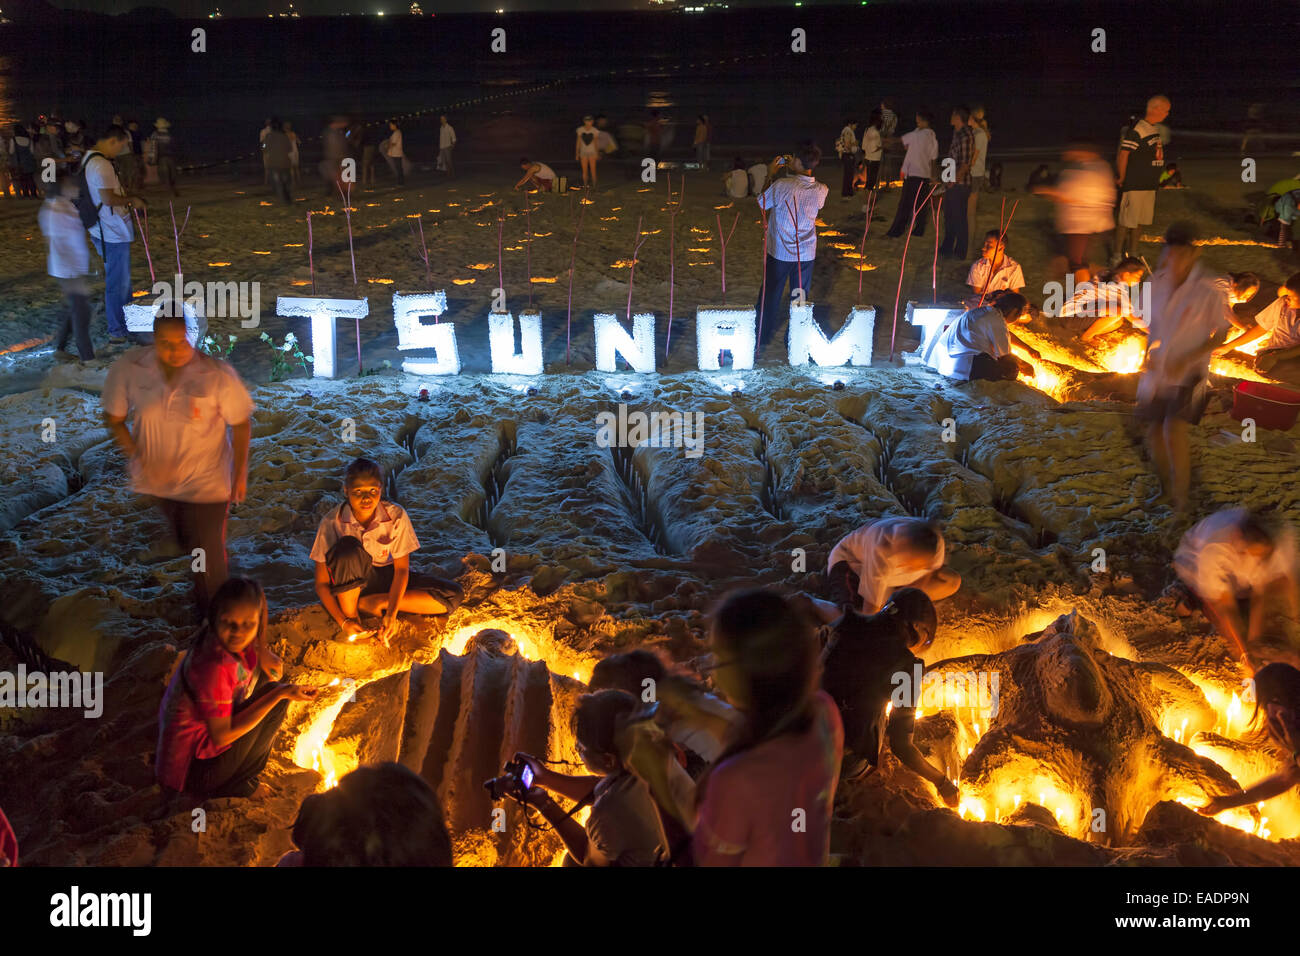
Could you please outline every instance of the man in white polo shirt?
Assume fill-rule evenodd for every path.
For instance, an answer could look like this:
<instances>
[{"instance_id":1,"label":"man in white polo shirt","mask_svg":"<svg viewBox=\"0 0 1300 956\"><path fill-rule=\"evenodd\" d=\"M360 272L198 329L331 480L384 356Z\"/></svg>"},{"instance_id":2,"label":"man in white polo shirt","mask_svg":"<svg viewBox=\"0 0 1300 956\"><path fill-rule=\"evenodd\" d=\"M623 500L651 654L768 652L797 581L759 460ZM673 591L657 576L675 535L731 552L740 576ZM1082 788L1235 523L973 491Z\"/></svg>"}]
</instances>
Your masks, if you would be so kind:
<instances>
[{"instance_id":1,"label":"man in white polo shirt","mask_svg":"<svg viewBox=\"0 0 1300 956\"><path fill-rule=\"evenodd\" d=\"M942 600L959 590L961 577L945 564L945 543L937 523L914 517L888 517L869 523L850 533L834 546L828 560L828 575L832 599L837 606L852 605L864 614L875 614L887 603L891 594L899 588L910 587L922 590L934 601Z\"/></svg>"},{"instance_id":2,"label":"man in white polo shirt","mask_svg":"<svg viewBox=\"0 0 1300 956\"><path fill-rule=\"evenodd\" d=\"M1247 645L1261 636L1270 599L1280 599L1293 618L1300 609L1300 595L1297 591L1296 540L1290 528L1274 527L1246 509L1231 509L1209 516L1185 534L1174 556L1174 569L1221 635L1228 637L1253 671ZM1247 620L1243 620L1240 601L1248 602Z\"/></svg>"},{"instance_id":3,"label":"man in white polo shirt","mask_svg":"<svg viewBox=\"0 0 1300 956\"><path fill-rule=\"evenodd\" d=\"M1232 330L1231 311L1226 292L1213 273L1200 262L1193 226L1174 222L1165 233L1165 252L1152 280L1148 344L1142 377L1137 390L1138 414L1149 422L1148 440L1163 490L1177 511L1185 513L1189 507L1190 487L1189 426L1199 421L1208 399L1206 381L1212 352Z\"/></svg>"},{"instance_id":4,"label":"man in white polo shirt","mask_svg":"<svg viewBox=\"0 0 1300 956\"><path fill-rule=\"evenodd\" d=\"M184 316L163 314L154 319L154 345L129 350L110 367L101 396L105 423L127 458L133 490L153 497L171 526L176 540L196 569L196 596L200 609L206 609L208 599L227 578L225 527L229 505L245 499L253 401L236 372L226 362L197 352L189 342Z\"/></svg>"},{"instance_id":5,"label":"man in white polo shirt","mask_svg":"<svg viewBox=\"0 0 1300 956\"><path fill-rule=\"evenodd\" d=\"M829 190L828 186L815 180L812 173L821 160L821 150L808 142L795 157L778 157L770 164L767 184L756 197L759 206L767 212L767 247L763 281L756 306L761 337L760 346L767 344L788 317L782 307L788 282L792 298L796 289L802 289L805 300L811 300L810 291L816 255L816 219L826 200ZM788 174L777 178L777 172L788 167Z\"/></svg>"}]
</instances>

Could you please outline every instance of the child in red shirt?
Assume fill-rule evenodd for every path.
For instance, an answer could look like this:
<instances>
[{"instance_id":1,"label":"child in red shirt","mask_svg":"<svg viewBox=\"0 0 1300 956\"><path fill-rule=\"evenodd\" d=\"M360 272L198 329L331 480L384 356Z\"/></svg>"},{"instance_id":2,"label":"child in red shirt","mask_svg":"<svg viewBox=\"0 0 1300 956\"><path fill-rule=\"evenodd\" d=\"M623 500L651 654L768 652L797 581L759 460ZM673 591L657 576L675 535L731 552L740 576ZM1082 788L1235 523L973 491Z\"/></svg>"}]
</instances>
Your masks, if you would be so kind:
<instances>
[{"instance_id":1,"label":"child in red shirt","mask_svg":"<svg viewBox=\"0 0 1300 956\"><path fill-rule=\"evenodd\" d=\"M217 590L194 646L173 672L160 707L156 777L165 790L189 792L204 797L252 797L290 701L311 701L318 691L280 682L284 663L266 646L267 604L260 584L247 578L230 578ZM266 678L259 686L259 673Z\"/></svg>"}]
</instances>

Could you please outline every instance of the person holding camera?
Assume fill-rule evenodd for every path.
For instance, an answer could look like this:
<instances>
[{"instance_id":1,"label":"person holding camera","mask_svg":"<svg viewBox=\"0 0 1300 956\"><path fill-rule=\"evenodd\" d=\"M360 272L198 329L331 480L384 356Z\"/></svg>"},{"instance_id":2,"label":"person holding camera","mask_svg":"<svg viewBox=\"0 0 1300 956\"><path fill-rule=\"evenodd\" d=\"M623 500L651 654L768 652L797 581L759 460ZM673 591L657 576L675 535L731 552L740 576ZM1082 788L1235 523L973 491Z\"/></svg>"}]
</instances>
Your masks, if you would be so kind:
<instances>
[{"instance_id":1,"label":"person holding camera","mask_svg":"<svg viewBox=\"0 0 1300 956\"><path fill-rule=\"evenodd\" d=\"M888 707L899 687L897 675L906 675L909 684L925 665L916 655L933 643L938 620L932 599L919 588L905 587L895 592L880 612L862 615L846 603L842 617L832 625L831 636L822 655L823 674L822 687L835 701L844 723L845 751L841 767L841 780L857 780L880 766L886 739L896 759L930 782L949 807L957 807L960 792L942 771L928 762L912 741L921 687L912 687L905 706Z\"/></svg>"},{"instance_id":2,"label":"person holding camera","mask_svg":"<svg viewBox=\"0 0 1300 956\"><path fill-rule=\"evenodd\" d=\"M650 716L641 710L637 698L623 691L606 690L580 697L572 720L579 753L592 775L568 775L549 770L539 759L521 752L514 757L525 764L532 775L532 787L515 786L506 792L519 803L536 808L559 834L569 854L565 865L600 866L653 866L667 860L668 843L656 806L645 783L629 772L620 753L619 737L629 726ZM592 808L585 827L551 798L547 790Z\"/></svg>"}]
</instances>

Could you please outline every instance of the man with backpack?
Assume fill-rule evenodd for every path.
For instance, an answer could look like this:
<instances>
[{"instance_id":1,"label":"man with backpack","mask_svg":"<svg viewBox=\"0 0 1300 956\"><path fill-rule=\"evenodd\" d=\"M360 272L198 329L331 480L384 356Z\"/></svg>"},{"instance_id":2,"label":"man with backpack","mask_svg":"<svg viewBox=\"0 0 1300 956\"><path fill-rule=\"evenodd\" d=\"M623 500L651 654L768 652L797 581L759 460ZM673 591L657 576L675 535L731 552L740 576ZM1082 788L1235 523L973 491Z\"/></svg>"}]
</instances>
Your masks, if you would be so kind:
<instances>
[{"instance_id":1,"label":"man with backpack","mask_svg":"<svg viewBox=\"0 0 1300 956\"><path fill-rule=\"evenodd\" d=\"M111 126L84 156L77 167L79 194L76 203L82 222L90 234L91 243L105 264L105 308L110 344L122 344L128 340L124 309L131 297L130 247L134 237L132 218L134 208L144 208L146 202L141 197L128 195L121 185L112 161L130 146L130 136L121 126Z\"/></svg>"}]
</instances>

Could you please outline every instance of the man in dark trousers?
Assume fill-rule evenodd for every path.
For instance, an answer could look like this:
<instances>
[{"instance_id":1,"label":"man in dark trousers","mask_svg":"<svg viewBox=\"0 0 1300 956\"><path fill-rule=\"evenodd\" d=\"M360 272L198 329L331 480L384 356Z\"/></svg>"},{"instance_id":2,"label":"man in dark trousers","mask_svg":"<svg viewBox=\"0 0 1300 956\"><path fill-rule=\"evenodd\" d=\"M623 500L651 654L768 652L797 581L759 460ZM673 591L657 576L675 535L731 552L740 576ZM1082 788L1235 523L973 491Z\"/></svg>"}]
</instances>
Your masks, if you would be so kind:
<instances>
[{"instance_id":1,"label":"man in dark trousers","mask_svg":"<svg viewBox=\"0 0 1300 956\"><path fill-rule=\"evenodd\" d=\"M941 770L929 763L912 742L921 687L913 685L925 666L915 654L932 644L937 627L937 618L932 600L920 589L904 588L897 591L877 615L861 615L846 605L843 616L836 622L822 656L824 690L835 700L844 725L844 754L841 766L841 779L858 779L880 766L885 742L901 763L931 783L948 806L957 807L960 792ZM905 696L911 706L889 706L901 680L908 684L911 693Z\"/></svg>"},{"instance_id":2,"label":"man in dark trousers","mask_svg":"<svg viewBox=\"0 0 1300 956\"><path fill-rule=\"evenodd\" d=\"M953 109L950 120L953 127L953 135L948 156L953 167L951 174L945 169L941 177L948 185L942 197L942 207L944 215L944 238L939 250L939 255L963 260L967 257L969 232L967 217L968 205L971 189L971 170L975 154L974 132L969 125L970 110L964 106L958 106ZM948 182L949 174L954 177Z\"/></svg>"},{"instance_id":3,"label":"man in dark trousers","mask_svg":"<svg viewBox=\"0 0 1300 956\"><path fill-rule=\"evenodd\" d=\"M816 253L816 219L828 196L829 188L814 178L813 173L821 158L821 150L815 145L807 142L795 157L783 156L775 159L769 169L768 184L756 198L760 207L766 211L767 245L764 276L757 305L760 328L760 347L767 344L787 317L789 299L783 295L788 282L791 297L801 288L805 301L811 301L810 288ZM787 175L777 176L782 169L789 170Z\"/></svg>"}]
</instances>

